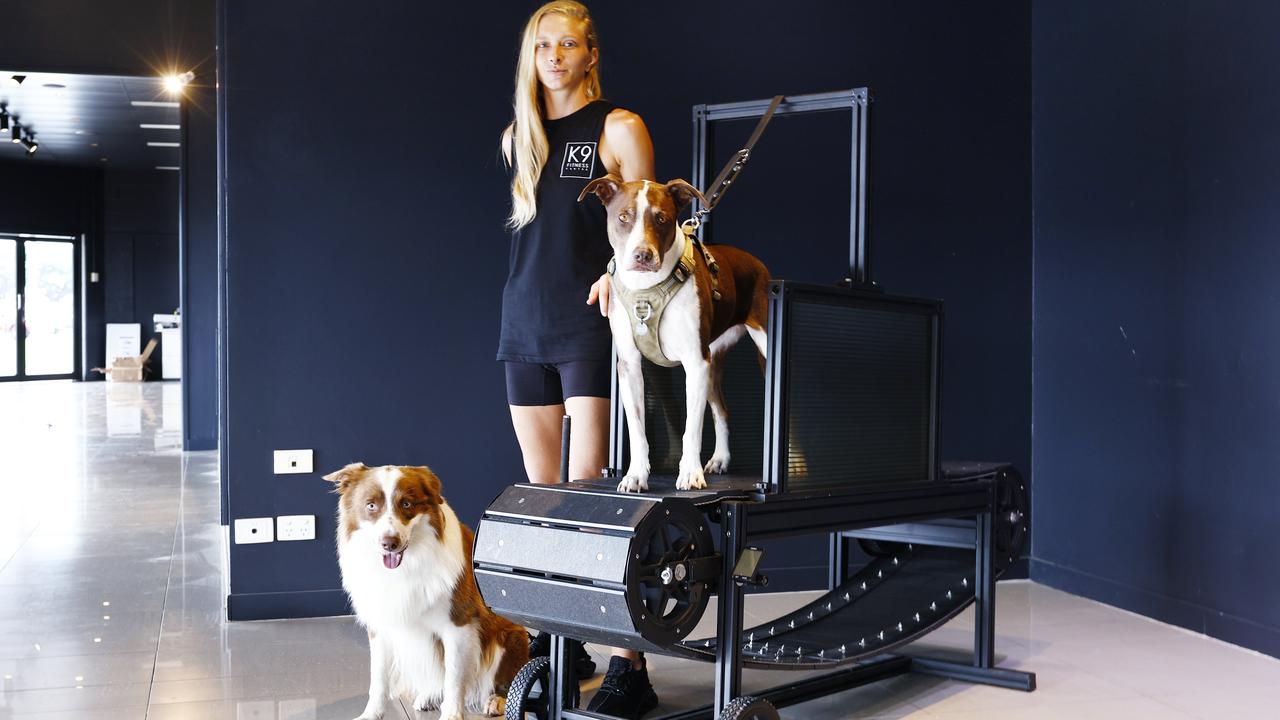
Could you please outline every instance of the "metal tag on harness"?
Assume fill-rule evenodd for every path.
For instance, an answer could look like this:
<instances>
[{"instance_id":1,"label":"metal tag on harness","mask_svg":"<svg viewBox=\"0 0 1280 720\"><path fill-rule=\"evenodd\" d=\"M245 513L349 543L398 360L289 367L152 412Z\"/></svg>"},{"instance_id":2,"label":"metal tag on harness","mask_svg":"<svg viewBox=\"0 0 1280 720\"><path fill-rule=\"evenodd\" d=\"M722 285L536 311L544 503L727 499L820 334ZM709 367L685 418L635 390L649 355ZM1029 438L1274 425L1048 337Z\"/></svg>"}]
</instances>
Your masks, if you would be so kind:
<instances>
[{"instance_id":1,"label":"metal tag on harness","mask_svg":"<svg viewBox=\"0 0 1280 720\"><path fill-rule=\"evenodd\" d=\"M639 336L645 336L650 332L646 322L652 317L652 305L647 301L640 301L635 304L633 308L633 315L638 323L634 329L635 334Z\"/></svg>"}]
</instances>

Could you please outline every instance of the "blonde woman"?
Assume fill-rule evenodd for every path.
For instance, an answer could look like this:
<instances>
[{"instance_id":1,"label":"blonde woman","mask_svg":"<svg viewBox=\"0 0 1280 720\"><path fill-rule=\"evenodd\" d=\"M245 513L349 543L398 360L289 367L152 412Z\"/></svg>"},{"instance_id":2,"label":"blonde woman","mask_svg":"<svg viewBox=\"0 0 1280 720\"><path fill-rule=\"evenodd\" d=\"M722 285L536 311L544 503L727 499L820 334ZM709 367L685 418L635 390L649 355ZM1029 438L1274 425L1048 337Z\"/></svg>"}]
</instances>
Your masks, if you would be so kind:
<instances>
[{"instance_id":1,"label":"blonde woman","mask_svg":"<svg viewBox=\"0 0 1280 720\"><path fill-rule=\"evenodd\" d=\"M503 293L501 334L497 359L505 364L509 407L529 480L534 483L558 482L561 417L571 415L570 478L596 477L607 462L611 342L607 319L609 280L604 271L611 253L601 204L576 202L588 180L612 172L627 180L654 179L653 147L641 117L602 99L599 75L599 46L595 25L582 3L560 0L543 5L530 17L523 34L515 79L514 120L503 133L502 149L511 177L512 210L508 225L513 230L509 274ZM588 708L616 716L638 718L657 705L642 654L616 649L605 679ZM580 678L593 674L594 664L579 642L571 643L571 655ZM531 655L549 654L549 638L543 633L531 642Z\"/></svg>"}]
</instances>

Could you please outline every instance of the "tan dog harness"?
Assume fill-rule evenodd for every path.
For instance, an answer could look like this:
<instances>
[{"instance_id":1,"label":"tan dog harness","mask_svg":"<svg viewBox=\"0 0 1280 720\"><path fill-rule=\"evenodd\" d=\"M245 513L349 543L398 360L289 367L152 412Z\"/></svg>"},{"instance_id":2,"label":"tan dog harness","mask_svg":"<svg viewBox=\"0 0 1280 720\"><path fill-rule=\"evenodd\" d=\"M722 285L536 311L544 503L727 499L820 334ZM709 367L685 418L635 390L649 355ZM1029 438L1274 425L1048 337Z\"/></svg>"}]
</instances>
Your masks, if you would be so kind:
<instances>
[{"instance_id":1,"label":"tan dog harness","mask_svg":"<svg viewBox=\"0 0 1280 720\"><path fill-rule=\"evenodd\" d=\"M619 297L623 306L627 309L634 343L644 357L656 364L666 367L674 367L680 363L668 359L662 350L658 329L663 312L670 301L688 278L693 275L697 258L695 246L701 250L711 272L713 301L721 298L717 286L718 266L710 253L685 227L681 226L680 231L685 233L685 248L679 261L666 279L649 288L632 290L614 282L612 289ZM616 257L608 262L608 272L612 277L616 271Z\"/></svg>"}]
</instances>

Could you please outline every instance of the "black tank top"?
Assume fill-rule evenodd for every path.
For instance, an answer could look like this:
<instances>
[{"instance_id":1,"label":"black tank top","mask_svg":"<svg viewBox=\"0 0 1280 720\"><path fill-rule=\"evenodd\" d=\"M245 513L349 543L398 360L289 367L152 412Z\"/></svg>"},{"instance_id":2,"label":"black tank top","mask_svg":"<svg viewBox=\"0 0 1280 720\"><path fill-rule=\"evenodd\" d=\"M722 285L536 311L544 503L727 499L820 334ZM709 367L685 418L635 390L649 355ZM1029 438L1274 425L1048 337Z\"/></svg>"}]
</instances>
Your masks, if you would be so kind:
<instances>
[{"instance_id":1,"label":"black tank top","mask_svg":"<svg viewBox=\"0 0 1280 720\"><path fill-rule=\"evenodd\" d=\"M540 177L536 193L537 215L531 223L513 233L510 253L509 274L503 293L501 330L497 360L552 363L586 360L609 360L611 339L607 320L600 315L597 305L585 304L591 286L605 270L612 253L607 236L605 213L601 203L594 197L577 202L578 194L591 179L607 174L598 158L598 145L607 115L617 106L599 99L560 119L543 121L549 144L549 156Z\"/></svg>"}]
</instances>

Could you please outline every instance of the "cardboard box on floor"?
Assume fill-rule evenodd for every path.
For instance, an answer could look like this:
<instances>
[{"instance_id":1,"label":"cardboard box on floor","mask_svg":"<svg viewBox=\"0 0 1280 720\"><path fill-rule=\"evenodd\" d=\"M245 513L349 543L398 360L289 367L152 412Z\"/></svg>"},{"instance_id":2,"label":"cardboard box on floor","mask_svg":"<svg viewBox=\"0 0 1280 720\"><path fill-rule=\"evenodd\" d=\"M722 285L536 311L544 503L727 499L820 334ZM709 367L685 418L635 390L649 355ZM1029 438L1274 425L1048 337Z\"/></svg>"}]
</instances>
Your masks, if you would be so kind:
<instances>
[{"instance_id":1,"label":"cardboard box on floor","mask_svg":"<svg viewBox=\"0 0 1280 720\"><path fill-rule=\"evenodd\" d=\"M110 368L93 368L94 371L105 374L108 381L117 382L142 382L144 378L144 371L157 344L157 340L153 337L147 344L141 354L137 356L115 358L112 362Z\"/></svg>"}]
</instances>

